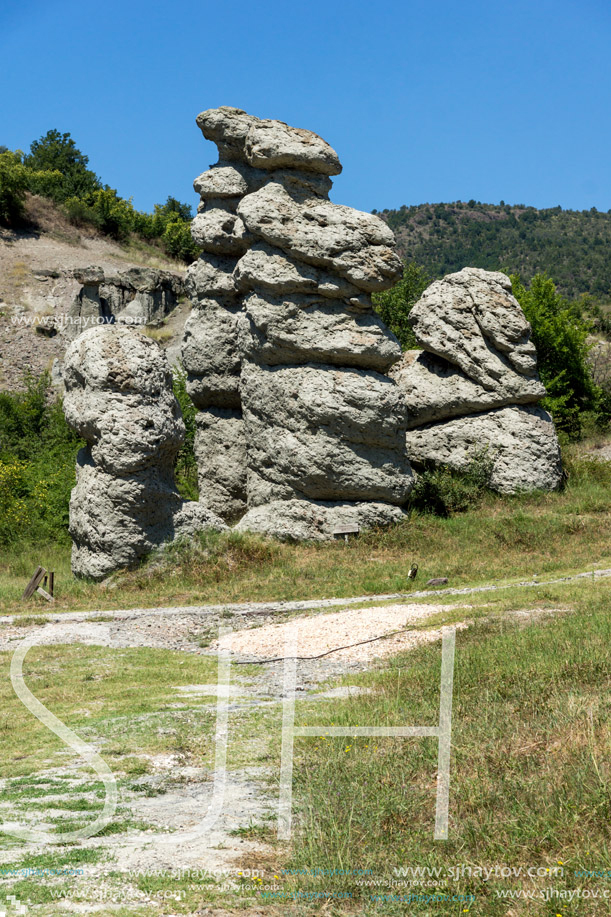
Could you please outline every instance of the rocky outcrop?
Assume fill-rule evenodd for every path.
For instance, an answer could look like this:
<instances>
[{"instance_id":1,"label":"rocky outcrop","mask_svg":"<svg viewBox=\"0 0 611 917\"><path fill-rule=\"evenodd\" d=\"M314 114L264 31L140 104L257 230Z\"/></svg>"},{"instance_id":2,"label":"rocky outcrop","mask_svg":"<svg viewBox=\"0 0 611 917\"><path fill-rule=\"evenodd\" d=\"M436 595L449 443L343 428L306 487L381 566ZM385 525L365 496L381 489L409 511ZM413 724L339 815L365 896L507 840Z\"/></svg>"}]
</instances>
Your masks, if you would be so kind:
<instances>
[{"instance_id":1,"label":"rocky outcrop","mask_svg":"<svg viewBox=\"0 0 611 917\"><path fill-rule=\"evenodd\" d=\"M410 457L416 465L443 463L457 470L465 469L476 454L484 452L490 457L492 464L490 488L505 494L536 490L555 490L560 483L562 472L557 436L550 415L538 406L519 406L515 405L477 414L473 414L407 431L407 444Z\"/></svg>"},{"instance_id":2,"label":"rocky outcrop","mask_svg":"<svg viewBox=\"0 0 611 917\"><path fill-rule=\"evenodd\" d=\"M95 266L74 270L74 277L82 284L69 311L65 327L65 334L71 341L88 328L98 325L120 323L137 326L158 326L175 308L183 292L183 282L179 276L166 271L149 268L132 268L111 273Z\"/></svg>"},{"instance_id":3,"label":"rocky outcrop","mask_svg":"<svg viewBox=\"0 0 611 917\"><path fill-rule=\"evenodd\" d=\"M370 293L390 287L402 272L392 233L379 218L329 202L330 177L342 171L336 152L318 135L275 121L262 121L236 109L223 108L202 113L197 120L206 138L218 144L220 162L194 181L202 201L191 232L205 253L189 270L186 286L194 307L185 331L183 355L191 397L201 411L196 448L204 503L226 518L247 510L239 528L278 533L290 530L299 538L332 537L333 521L350 516L360 524L396 521L413 481L405 447L405 407L397 387L386 373L401 356L398 342L373 312Z\"/></svg>"},{"instance_id":4,"label":"rocky outcrop","mask_svg":"<svg viewBox=\"0 0 611 917\"><path fill-rule=\"evenodd\" d=\"M407 425L409 429L431 422L502 407L509 404L534 404L545 395L545 389L537 376L528 378L510 372L492 387L487 388L466 374L454 364L426 351L413 350L407 352L393 370L393 377L403 393L408 412Z\"/></svg>"},{"instance_id":5,"label":"rocky outcrop","mask_svg":"<svg viewBox=\"0 0 611 917\"><path fill-rule=\"evenodd\" d=\"M72 568L76 576L101 579L118 568L133 566L154 548L177 537L210 527L219 530L225 527L221 520L198 503L183 501L175 487L173 467L175 458L185 435L180 409L173 395L171 373L164 354L152 340L120 325L106 325L86 330L67 349L63 379L66 390L64 409L68 423L87 442L77 458L77 482L70 501L70 532L73 539Z\"/></svg>"},{"instance_id":6,"label":"rocky outcrop","mask_svg":"<svg viewBox=\"0 0 611 917\"><path fill-rule=\"evenodd\" d=\"M339 502L307 501L299 499L277 501L254 507L240 521L234 528L239 531L253 531L261 532L284 541L328 541L333 539L338 528L357 527L358 529L377 528L400 522L405 516L401 508L387 503L365 502Z\"/></svg>"},{"instance_id":7,"label":"rocky outcrop","mask_svg":"<svg viewBox=\"0 0 611 917\"><path fill-rule=\"evenodd\" d=\"M241 297L235 282L234 271L239 259L247 250L251 240L237 212L238 203L249 190L260 185L257 171L245 164L243 152L246 133L254 119L239 110L226 108L202 113L196 120L205 137L218 143L220 158L218 164L194 180L194 187L201 200L191 231L195 241L202 249L201 257L188 269L185 286L193 308L185 327L181 359L187 374L187 389L198 411L195 447L200 488L200 502L230 522L238 518L246 511L246 447L240 390L241 357L238 339L238 317L242 308Z\"/></svg>"},{"instance_id":8,"label":"rocky outcrop","mask_svg":"<svg viewBox=\"0 0 611 917\"><path fill-rule=\"evenodd\" d=\"M422 351L408 351L391 372L404 397L408 413L407 448L414 465L443 463L464 470L476 454L486 453L492 463L491 487L505 493L538 489L553 490L559 486L562 474L558 441L550 415L535 405L546 395L538 376L535 348L530 339L530 326L512 293L510 279L502 273L467 268L430 285L410 314L410 322Z\"/></svg>"}]
</instances>

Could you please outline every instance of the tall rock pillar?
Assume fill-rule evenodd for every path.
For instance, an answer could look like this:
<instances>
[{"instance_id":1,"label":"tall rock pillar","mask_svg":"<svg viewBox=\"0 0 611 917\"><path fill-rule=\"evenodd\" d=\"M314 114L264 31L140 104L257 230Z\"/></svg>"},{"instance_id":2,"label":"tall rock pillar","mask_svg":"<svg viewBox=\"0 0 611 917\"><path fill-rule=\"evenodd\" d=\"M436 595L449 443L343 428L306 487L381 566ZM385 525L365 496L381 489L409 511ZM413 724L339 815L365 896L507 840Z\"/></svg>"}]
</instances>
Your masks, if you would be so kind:
<instances>
[{"instance_id":1,"label":"tall rock pillar","mask_svg":"<svg viewBox=\"0 0 611 917\"><path fill-rule=\"evenodd\" d=\"M405 446L405 405L398 388L387 372L401 356L398 343L372 310L370 293L390 287L402 273L392 233L379 218L329 202L330 176L342 171L336 152L316 134L275 121L261 121L233 108L205 112L197 119L205 135L219 146L220 162L195 183L206 202L193 223L193 235L206 251L192 270L194 311L186 330L184 355L192 398L203 411L198 446L204 498L210 508L226 516L221 505L210 500L210 456L241 456L225 463L225 469L239 465L241 472L239 501L247 510L238 527L293 538L329 538L339 524L375 525L397 520L413 481ZM215 433L230 416L239 428L239 442Z\"/></svg>"}]
</instances>

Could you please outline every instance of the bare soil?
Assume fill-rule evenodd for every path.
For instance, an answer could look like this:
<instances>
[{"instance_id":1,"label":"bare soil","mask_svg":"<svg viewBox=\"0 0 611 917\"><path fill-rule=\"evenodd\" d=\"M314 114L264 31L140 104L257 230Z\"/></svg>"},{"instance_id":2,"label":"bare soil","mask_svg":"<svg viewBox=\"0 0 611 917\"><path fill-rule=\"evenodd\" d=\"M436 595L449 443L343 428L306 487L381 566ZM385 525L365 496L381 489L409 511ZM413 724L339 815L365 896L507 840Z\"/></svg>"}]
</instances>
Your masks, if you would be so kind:
<instances>
[{"instance_id":1,"label":"bare soil","mask_svg":"<svg viewBox=\"0 0 611 917\"><path fill-rule=\"evenodd\" d=\"M30 228L17 231L0 229L0 390L14 390L22 387L24 373L28 371L37 375L46 370L51 370L55 359L62 359L66 344L61 332L51 337L36 331L37 322L41 317L65 315L80 287L73 275L75 269L97 265L108 271L125 270L133 266L149 266L184 274L184 265L167 258L162 251L144 246L138 248L123 246L90 230L80 230L70 224L59 209L48 200L29 195L28 200L28 216L32 223ZM171 335L163 346L170 345L180 338L186 315L181 314L170 327Z\"/></svg>"}]
</instances>

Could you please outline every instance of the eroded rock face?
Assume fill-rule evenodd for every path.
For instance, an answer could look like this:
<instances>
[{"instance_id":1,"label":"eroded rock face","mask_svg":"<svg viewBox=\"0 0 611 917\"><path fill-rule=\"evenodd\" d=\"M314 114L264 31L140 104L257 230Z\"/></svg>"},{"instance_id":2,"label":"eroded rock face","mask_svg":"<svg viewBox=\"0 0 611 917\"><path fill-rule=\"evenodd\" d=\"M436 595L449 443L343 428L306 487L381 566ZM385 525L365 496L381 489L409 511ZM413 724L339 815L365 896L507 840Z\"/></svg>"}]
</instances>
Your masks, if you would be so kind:
<instances>
[{"instance_id":1,"label":"eroded rock face","mask_svg":"<svg viewBox=\"0 0 611 917\"><path fill-rule=\"evenodd\" d=\"M400 507L386 503L366 502L328 502L307 500L280 500L251 508L235 527L239 531L257 531L287 541L328 541L333 539L336 528L348 526L356 526L360 529L384 527L402 522L407 516Z\"/></svg>"},{"instance_id":2,"label":"eroded rock face","mask_svg":"<svg viewBox=\"0 0 611 917\"><path fill-rule=\"evenodd\" d=\"M336 152L318 135L275 121L261 121L238 109L222 108L201 113L197 121L205 137L218 145L220 161L194 183L203 200L191 231L204 254L189 270L186 287L194 307L185 332L182 358L189 375L188 391L201 412L198 419L197 451L202 502L228 519L249 509L240 526L276 534L291 526L303 538L332 537L333 521L353 505L361 524L397 520L413 479L405 448L405 407L396 385L386 373L401 358L398 342L373 312L370 293L390 287L402 273L392 233L380 218L329 202L330 176L342 171ZM367 514L367 505L379 507Z\"/></svg>"},{"instance_id":3,"label":"eroded rock face","mask_svg":"<svg viewBox=\"0 0 611 917\"><path fill-rule=\"evenodd\" d=\"M528 377L510 372L491 388L486 388L463 372L455 365L424 350L414 350L406 352L392 370L392 376L403 393L408 412L407 428L418 427L425 423L478 412L511 404L526 404L535 403L545 396L545 388L537 377Z\"/></svg>"},{"instance_id":4,"label":"eroded rock face","mask_svg":"<svg viewBox=\"0 0 611 917\"><path fill-rule=\"evenodd\" d=\"M251 364L243 366L244 409L248 449L248 485L249 507L283 499L383 501L399 505L404 502L411 473L404 446L404 410L399 393L388 377L372 372L321 365L264 367Z\"/></svg>"},{"instance_id":5,"label":"eroded rock face","mask_svg":"<svg viewBox=\"0 0 611 917\"><path fill-rule=\"evenodd\" d=\"M536 490L555 490L559 485L562 473L559 444L551 416L539 406L519 406L515 405L479 414L473 414L410 430L406 433L409 456L416 465L427 463L444 463L457 470L464 470L476 454L489 458L493 464L490 486L499 492L508 494Z\"/></svg>"},{"instance_id":6,"label":"eroded rock face","mask_svg":"<svg viewBox=\"0 0 611 917\"><path fill-rule=\"evenodd\" d=\"M492 389L507 375L513 373L528 377L536 376L536 351L530 339L530 327L517 301L511 293L511 282L505 274L473 268L466 268L430 285L410 313L410 321L419 344L426 350L459 367L463 372L486 388Z\"/></svg>"},{"instance_id":7,"label":"eroded rock face","mask_svg":"<svg viewBox=\"0 0 611 917\"><path fill-rule=\"evenodd\" d=\"M183 282L179 276L166 271L149 268L136 268L110 273L95 265L75 271L74 277L83 285L73 301L64 333L71 341L84 331L99 324L121 323L136 326L160 324L175 308L183 291Z\"/></svg>"},{"instance_id":8,"label":"eroded rock face","mask_svg":"<svg viewBox=\"0 0 611 917\"><path fill-rule=\"evenodd\" d=\"M219 530L225 527L222 521L199 504L182 501L175 487L173 465L185 433L179 406L173 395L171 373L165 356L156 343L130 329L117 325L106 325L86 330L67 349L64 372L65 393L64 410L68 423L88 443L77 458L77 483L72 493L70 507L70 532L73 539L72 567L75 575L99 580L118 568L133 566L154 548L176 537L210 527Z\"/></svg>"},{"instance_id":9,"label":"eroded rock face","mask_svg":"<svg viewBox=\"0 0 611 917\"><path fill-rule=\"evenodd\" d=\"M389 288L401 275L401 261L394 249L395 244L392 232L378 217L316 197L291 194L292 189L276 181L270 181L266 186L242 199L238 212L247 230L256 238L284 251L297 261L328 270L368 293Z\"/></svg>"},{"instance_id":10,"label":"eroded rock face","mask_svg":"<svg viewBox=\"0 0 611 917\"><path fill-rule=\"evenodd\" d=\"M409 315L421 351L408 351L390 372L403 394L408 414L407 452L415 465L443 463L460 470L466 468L477 453L485 453L494 462L490 486L505 493L537 489L553 490L559 486L562 472L558 442L550 416L535 405L546 393L538 377L535 347L530 340L530 326L512 293L510 279L501 273L468 268L431 284Z\"/></svg>"},{"instance_id":11,"label":"eroded rock face","mask_svg":"<svg viewBox=\"0 0 611 917\"><path fill-rule=\"evenodd\" d=\"M258 363L271 365L286 364L319 363L368 368L384 373L400 358L400 348L377 315L370 312L363 314L348 311L340 300L295 294L283 297L252 293L245 298L245 314L240 321L240 347L242 355L250 357Z\"/></svg>"},{"instance_id":12,"label":"eroded rock face","mask_svg":"<svg viewBox=\"0 0 611 917\"><path fill-rule=\"evenodd\" d=\"M196 419L195 455L198 467L199 486L200 492L207 494L207 501L214 505L219 515L227 521L234 521L244 513L244 495L246 491L247 465L246 443L241 410L212 407L207 410L199 412Z\"/></svg>"}]
</instances>

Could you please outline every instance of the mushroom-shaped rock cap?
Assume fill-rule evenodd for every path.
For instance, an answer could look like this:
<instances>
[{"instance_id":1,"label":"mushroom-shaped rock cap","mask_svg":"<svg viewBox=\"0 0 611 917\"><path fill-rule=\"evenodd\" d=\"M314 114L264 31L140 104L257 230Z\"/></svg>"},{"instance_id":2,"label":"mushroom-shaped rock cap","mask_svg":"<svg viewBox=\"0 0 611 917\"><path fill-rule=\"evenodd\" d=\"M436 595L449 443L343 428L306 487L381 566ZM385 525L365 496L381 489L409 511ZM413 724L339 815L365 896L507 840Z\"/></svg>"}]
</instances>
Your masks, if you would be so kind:
<instances>
[{"instance_id":1,"label":"mushroom-shaped rock cap","mask_svg":"<svg viewBox=\"0 0 611 917\"><path fill-rule=\"evenodd\" d=\"M171 373L164 353L155 342L129 329L116 325L106 325L87 330L70 345L66 353L64 411L68 423L90 445L95 463L110 474L123 475L152 466L169 473L175 455L184 437L184 427L179 407L173 394Z\"/></svg>"},{"instance_id":2,"label":"mushroom-shaped rock cap","mask_svg":"<svg viewBox=\"0 0 611 917\"><path fill-rule=\"evenodd\" d=\"M216 142L222 159L243 161L254 167L267 170L294 169L328 175L338 175L342 169L337 152L318 135L310 131L292 127L281 121L258 119L237 108L222 107L201 112L196 120L206 139Z\"/></svg>"},{"instance_id":3,"label":"mushroom-shaped rock cap","mask_svg":"<svg viewBox=\"0 0 611 917\"><path fill-rule=\"evenodd\" d=\"M134 394L153 399L158 398L163 391L172 389L172 376L165 355L154 341L124 326L116 324L106 324L87 329L66 350L64 377L67 392L86 388L92 391L117 392Z\"/></svg>"},{"instance_id":4,"label":"mushroom-shaped rock cap","mask_svg":"<svg viewBox=\"0 0 611 917\"><path fill-rule=\"evenodd\" d=\"M196 121L206 139L214 142L219 149L219 153L222 159L236 159L245 161L244 148L246 135L251 124L258 119L237 108L223 106L216 109L210 109L202 112L197 116Z\"/></svg>"}]
</instances>

